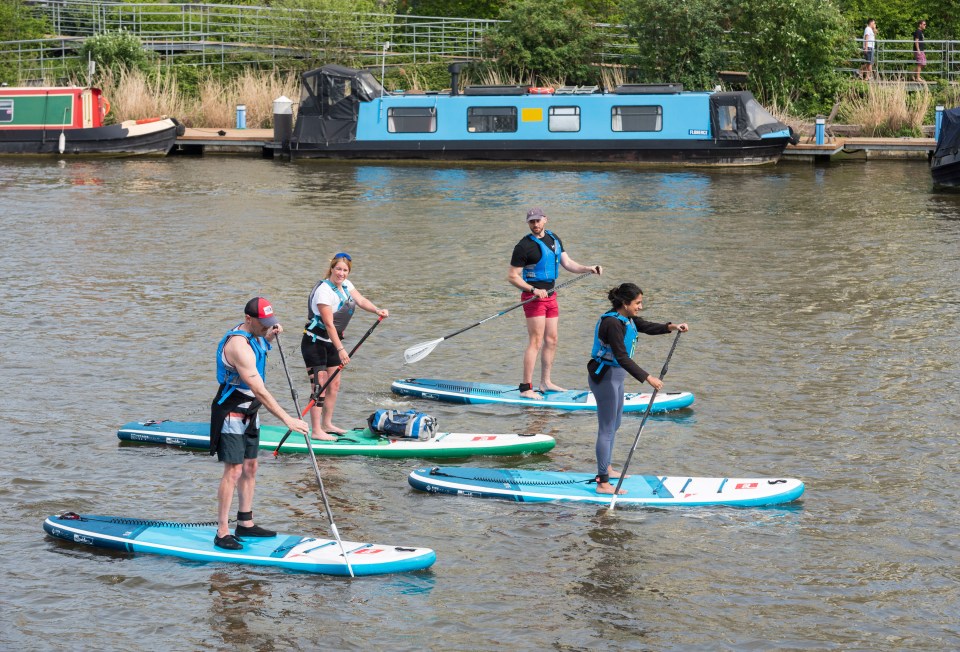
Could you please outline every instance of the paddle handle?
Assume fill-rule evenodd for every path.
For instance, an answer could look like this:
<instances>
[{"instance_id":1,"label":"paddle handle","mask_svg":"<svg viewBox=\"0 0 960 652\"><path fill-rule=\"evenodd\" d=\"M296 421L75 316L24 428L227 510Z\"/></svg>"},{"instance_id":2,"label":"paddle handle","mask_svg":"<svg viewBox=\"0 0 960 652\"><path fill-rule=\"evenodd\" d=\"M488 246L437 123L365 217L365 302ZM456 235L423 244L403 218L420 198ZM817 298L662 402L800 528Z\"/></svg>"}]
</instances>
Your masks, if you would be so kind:
<instances>
[{"instance_id":1,"label":"paddle handle","mask_svg":"<svg viewBox=\"0 0 960 652\"><path fill-rule=\"evenodd\" d=\"M643 428L650 414L656 397L659 390L654 389L652 393L633 444L622 469L610 503L609 511L614 509L619 491L626 476L627 469L631 461L640 439ZM670 360L676 348L682 332L678 330L660 374L661 381L667 372Z\"/></svg>"}]
</instances>

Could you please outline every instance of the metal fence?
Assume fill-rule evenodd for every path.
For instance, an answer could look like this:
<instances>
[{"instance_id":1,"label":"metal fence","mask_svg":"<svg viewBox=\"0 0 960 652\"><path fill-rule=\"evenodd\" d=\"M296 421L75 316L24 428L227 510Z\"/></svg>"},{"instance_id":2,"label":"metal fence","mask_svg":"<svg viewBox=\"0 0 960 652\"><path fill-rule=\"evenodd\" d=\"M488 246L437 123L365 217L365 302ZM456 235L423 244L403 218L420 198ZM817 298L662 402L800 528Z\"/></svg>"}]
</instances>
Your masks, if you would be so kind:
<instances>
[{"instance_id":1,"label":"metal fence","mask_svg":"<svg viewBox=\"0 0 960 652\"><path fill-rule=\"evenodd\" d=\"M481 59L483 35L498 21L381 14L349 14L281 8L234 5L117 3L86 0L41 0L31 3L35 11L48 19L58 38L0 43L0 61L14 62L21 79L56 76L64 70L76 69L83 40L94 35L122 31L137 36L147 48L169 62L196 65L265 65L295 68L297 60L336 61L362 66L380 64L385 56L388 64L420 63L452 59Z\"/></svg>"},{"instance_id":2,"label":"metal fence","mask_svg":"<svg viewBox=\"0 0 960 652\"><path fill-rule=\"evenodd\" d=\"M875 41L873 72L878 79L897 79L912 80L916 73L916 65L913 40L879 40ZM934 81L941 79L951 82L960 82L960 41L938 40L924 40L927 63L921 73L921 78L927 81ZM865 60L861 56L850 60L850 66L841 70L854 74L858 72ZM863 40L857 39L858 52L862 54Z\"/></svg>"},{"instance_id":3,"label":"metal fence","mask_svg":"<svg viewBox=\"0 0 960 652\"><path fill-rule=\"evenodd\" d=\"M461 59L483 59L483 39L500 21L479 19L445 18L383 14L348 14L269 7L217 4L167 4L108 2L88 0L33 0L30 4L38 14L46 17L58 37L31 41L0 42L0 73L23 80L61 78L84 68L78 54L86 37L123 30L140 38L145 48L156 52L164 62L202 66L256 66L292 70L323 61L335 61L355 66L394 65ZM874 70L879 78L907 78L913 75L913 40L877 40ZM926 48L928 63L922 75L928 80L960 81L960 41L927 41ZM626 63L637 48L621 25L597 25L604 41L597 58L604 64ZM855 58L840 70L855 74L863 61ZM731 52L731 61L738 59L735 51Z\"/></svg>"}]
</instances>

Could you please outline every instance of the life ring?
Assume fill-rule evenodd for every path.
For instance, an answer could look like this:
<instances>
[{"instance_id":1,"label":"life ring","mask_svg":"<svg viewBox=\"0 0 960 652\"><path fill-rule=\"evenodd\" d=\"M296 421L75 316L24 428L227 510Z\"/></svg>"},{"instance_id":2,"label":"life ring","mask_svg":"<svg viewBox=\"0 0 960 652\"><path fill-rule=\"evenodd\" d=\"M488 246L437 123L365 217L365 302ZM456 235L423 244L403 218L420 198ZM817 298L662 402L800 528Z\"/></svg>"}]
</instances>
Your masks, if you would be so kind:
<instances>
[{"instance_id":1,"label":"life ring","mask_svg":"<svg viewBox=\"0 0 960 652\"><path fill-rule=\"evenodd\" d=\"M551 87L532 87L528 88L528 94L553 94L555 91L555 89Z\"/></svg>"},{"instance_id":2,"label":"life ring","mask_svg":"<svg viewBox=\"0 0 960 652\"><path fill-rule=\"evenodd\" d=\"M102 111L104 117L111 111L111 106L109 102L105 97L101 96L100 98Z\"/></svg>"},{"instance_id":3,"label":"life ring","mask_svg":"<svg viewBox=\"0 0 960 652\"><path fill-rule=\"evenodd\" d=\"M147 118L136 120L134 124L140 125L159 121L163 119L162 117L150 117L152 118Z\"/></svg>"}]
</instances>

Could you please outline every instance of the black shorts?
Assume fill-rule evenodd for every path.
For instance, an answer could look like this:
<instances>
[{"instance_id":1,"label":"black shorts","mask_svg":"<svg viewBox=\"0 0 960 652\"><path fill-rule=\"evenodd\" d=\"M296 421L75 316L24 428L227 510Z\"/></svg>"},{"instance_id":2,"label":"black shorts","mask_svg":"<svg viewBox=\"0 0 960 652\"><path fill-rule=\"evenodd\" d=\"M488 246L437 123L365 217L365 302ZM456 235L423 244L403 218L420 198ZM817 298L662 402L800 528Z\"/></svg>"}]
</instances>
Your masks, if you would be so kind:
<instances>
[{"instance_id":1,"label":"black shorts","mask_svg":"<svg viewBox=\"0 0 960 652\"><path fill-rule=\"evenodd\" d=\"M257 459L259 448L259 428L253 433L248 432L243 434L231 433L221 433L217 449L218 461L234 464L242 464L245 459Z\"/></svg>"},{"instance_id":2,"label":"black shorts","mask_svg":"<svg viewBox=\"0 0 960 652\"><path fill-rule=\"evenodd\" d=\"M313 337L304 333L301 343L301 351L304 362L308 370L315 369L319 369L324 371L329 367L339 366L340 360L338 352L332 342L317 339L314 341Z\"/></svg>"},{"instance_id":3,"label":"black shorts","mask_svg":"<svg viewBox=\"0 0 960 652\"><path fill-rule=\"evenodd\" d=\"M864 51L864 57L865 63L870 64L873 62L874 49L868 49Z\"/></svg>"}]
</instances>

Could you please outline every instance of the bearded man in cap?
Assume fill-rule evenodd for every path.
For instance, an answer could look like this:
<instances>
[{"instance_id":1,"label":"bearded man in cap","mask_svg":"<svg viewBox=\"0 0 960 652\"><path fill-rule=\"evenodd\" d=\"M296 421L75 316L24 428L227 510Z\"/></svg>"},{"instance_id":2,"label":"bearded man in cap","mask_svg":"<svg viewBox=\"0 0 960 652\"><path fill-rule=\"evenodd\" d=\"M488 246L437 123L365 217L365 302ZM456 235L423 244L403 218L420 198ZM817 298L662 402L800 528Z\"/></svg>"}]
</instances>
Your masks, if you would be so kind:
<instances>
[{"instance_id":1,"label":"bearded man in cap","mask_svg":"<svg viewBox=\"0 0 960 652\"><path fill-rule=\"evenodd\" d=\"M219 388L211 406L210 455L217 454L224 467L218 493L218 528L214 543L217 547L232 550L242 549L242 537L274 537L277 533L254 524L252 510L258 462L260 424L258 410L262 405L289 429L306 435L310 430L306 422L287 413L265 387L266 359L270 344L282 330L270 303L262 297L255 297L245 305L244 321L226 334L219 343L216 360ZM238 493L237 525L234 534L230 534L228 521L234 490Z\"/></svg>"},{"instance_id":2,"label":"bearded man in cap","mask_svg":"<svg viewBox=\"0 0 960 652\"><path fill-rule=\"evenodd\" d=\"M523 305L529 340L523 358L523 379L519 386L520 396L533 399L542 399L542 393L549 391L565 391L551 381L551 373L558 342L558 330L559 310L556 293L552 292L561 267L572 273L587 273L603 274L600 265L586 266L576 262L567 254L558 236L546 229L547 217L541 208L531 208L526 215L526 223L530 231L515 247L511 259L507 280L522 291L521 302L536 296L536 299ZM539 352L541 361L541 378L538 392L532 388L533 372Z\"/></svg>"}]
</instances>

